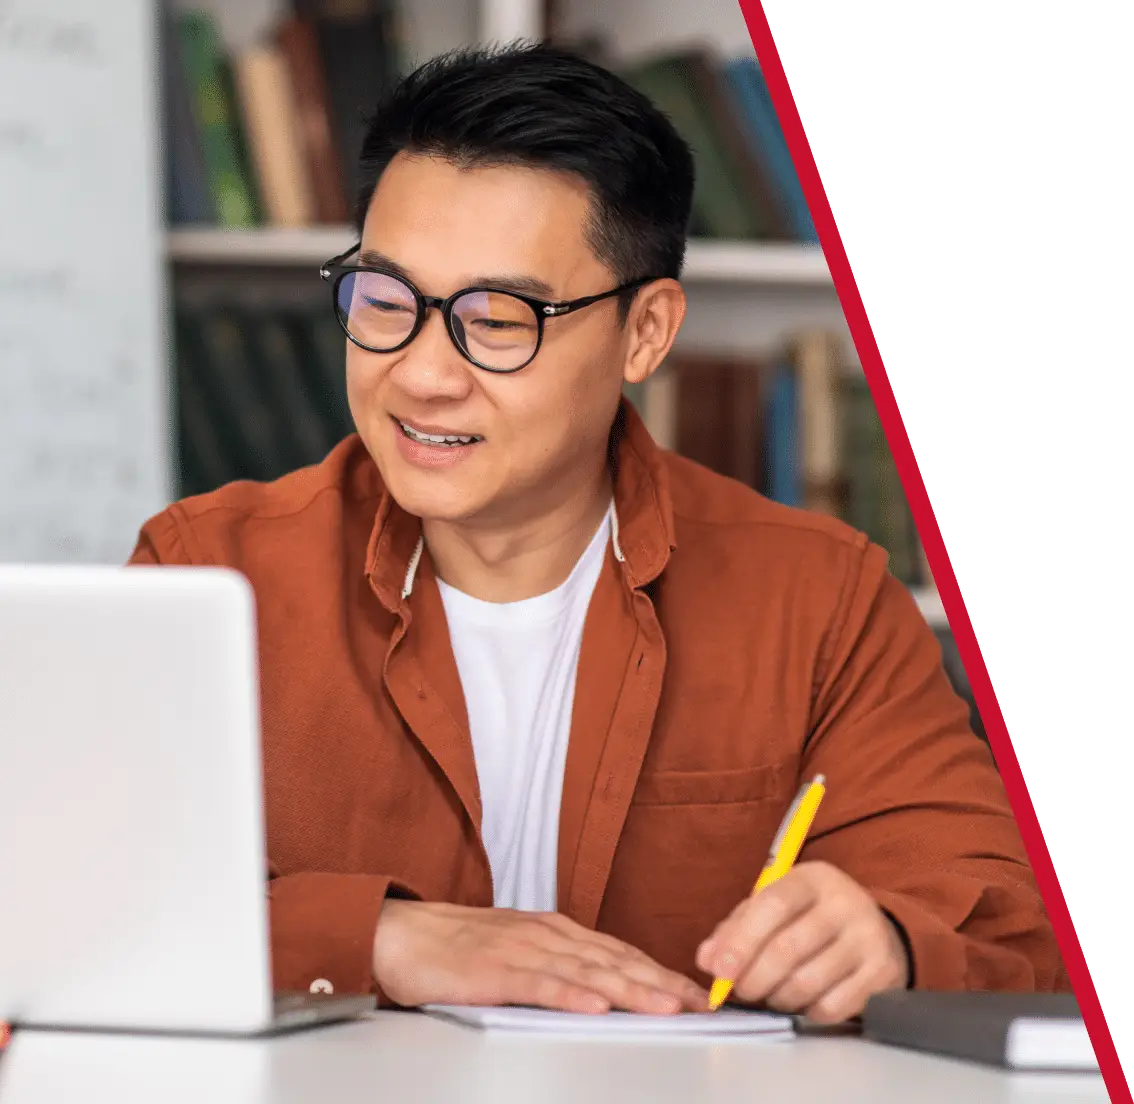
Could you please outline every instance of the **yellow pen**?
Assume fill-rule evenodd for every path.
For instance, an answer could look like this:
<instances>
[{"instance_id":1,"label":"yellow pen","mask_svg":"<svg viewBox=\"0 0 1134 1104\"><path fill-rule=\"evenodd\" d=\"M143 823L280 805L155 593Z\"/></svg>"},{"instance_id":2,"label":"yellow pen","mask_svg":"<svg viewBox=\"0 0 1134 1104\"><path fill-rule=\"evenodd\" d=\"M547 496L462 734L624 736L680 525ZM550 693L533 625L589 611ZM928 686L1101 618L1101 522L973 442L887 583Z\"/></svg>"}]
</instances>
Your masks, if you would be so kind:
<instances>
[{"instance_id":1,"label":"yellow pen","mask_svg":"<svg viewBox=\"0 0 1134 1104\"><path fill-rule=\"evenodd\" d=\"M803 845L825 791L825 780L822 774L809 783L804 784L784 818L771 847L769 857L752 891L754 896L784 876L793 866ZM732 980L718 978L712 984L709 999L710 1010L715 1011L724 1003L732 989Z\"/></svg>"}]
</instances>

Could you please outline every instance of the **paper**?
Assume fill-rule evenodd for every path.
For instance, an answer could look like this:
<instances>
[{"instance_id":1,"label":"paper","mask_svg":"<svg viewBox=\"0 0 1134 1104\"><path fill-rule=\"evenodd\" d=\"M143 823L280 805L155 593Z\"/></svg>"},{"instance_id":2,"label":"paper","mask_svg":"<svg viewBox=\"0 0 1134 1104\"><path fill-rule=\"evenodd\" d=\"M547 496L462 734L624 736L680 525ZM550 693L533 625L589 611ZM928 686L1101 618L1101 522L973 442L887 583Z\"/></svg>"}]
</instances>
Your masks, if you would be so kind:
<instances>
[{"instance_id":1,"label":"paper","mask_svg":"<svg viewBox=\"0 0 1134 1104\"><path fill-rule=\"evenodd\" d=\"M726 1009L711 1013L688 1013L669 1016L654 1016L620 1012L590 1015L531 1008L431 1005L424 1008L426 1013L482 1029L534 1034L596 1037L699 1038L746 1037L783 1038L793 1035L793 1022L790 1017L760 1012L749 1012Z\"/></svg>"}]
</instances>

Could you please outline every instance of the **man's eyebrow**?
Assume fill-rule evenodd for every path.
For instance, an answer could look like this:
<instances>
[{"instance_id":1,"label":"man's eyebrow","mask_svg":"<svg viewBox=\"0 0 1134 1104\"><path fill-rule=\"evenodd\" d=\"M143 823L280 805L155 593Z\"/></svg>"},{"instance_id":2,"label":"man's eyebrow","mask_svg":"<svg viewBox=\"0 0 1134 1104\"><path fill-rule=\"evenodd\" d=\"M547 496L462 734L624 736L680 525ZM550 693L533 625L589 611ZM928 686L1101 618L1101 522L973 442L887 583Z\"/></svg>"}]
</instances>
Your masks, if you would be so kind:
<instances>
[{"instance_id":1,"label":"man's eyebrow","mask_svg":"<svg viewBox=\"0 0 1134 1104\"><path fill-rule=\"evenodd\" d=\"M467 287L483 287L530 296L541 299L552 299L554 290L548 283L535 277L523 275L481 275L468 281ZM374 250L366 250L360 253L360 262L363 266L379 268L403 279L412 284L413 280L405 267L392 259Z\"/></svg>"}]
</instances>

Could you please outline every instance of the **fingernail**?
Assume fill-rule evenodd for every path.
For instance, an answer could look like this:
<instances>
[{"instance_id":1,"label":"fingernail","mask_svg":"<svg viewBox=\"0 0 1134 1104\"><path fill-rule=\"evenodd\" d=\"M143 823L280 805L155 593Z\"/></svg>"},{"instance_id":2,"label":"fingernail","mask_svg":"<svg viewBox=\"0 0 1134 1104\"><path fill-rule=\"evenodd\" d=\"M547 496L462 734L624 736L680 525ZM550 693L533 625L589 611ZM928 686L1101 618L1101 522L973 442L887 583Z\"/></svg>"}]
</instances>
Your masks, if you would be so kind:
<instances>
[{"instance_id":1,"label":"fingernail","mask_svg":"<svg viewBox=\"0 0 1134 1104\"><path fill-rule=\"evenodd\" d=\"M586 1000L587 1011L597 1014L605 1013L609 1011L609 1003L603 998L594 994L594 996L589 996Z\"/></svg>"},{"instance_id":2,"label":"fingernail","mask_svg":"<svg viewBox=\"0 0 1134 1104\"><path fill-rule=\"evenodd\" d=\"M669 1013L676 1013L680 1008L680 1000L673 995L665 992L657 991L654 995L652 1003L659 1011Z\"/></svg>"}]
</instances>

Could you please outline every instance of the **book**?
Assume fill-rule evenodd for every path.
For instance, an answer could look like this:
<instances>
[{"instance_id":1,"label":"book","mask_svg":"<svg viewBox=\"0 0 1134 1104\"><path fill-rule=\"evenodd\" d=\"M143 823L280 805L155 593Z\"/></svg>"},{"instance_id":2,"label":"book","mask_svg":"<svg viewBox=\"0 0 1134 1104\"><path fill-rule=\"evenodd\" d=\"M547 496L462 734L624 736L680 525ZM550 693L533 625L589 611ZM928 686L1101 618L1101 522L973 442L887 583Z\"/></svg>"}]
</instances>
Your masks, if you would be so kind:
<instances>
[{"instance_id":1,"label":"book","mask_svg":"<svg viewBox=\"0 0 1134 1104\"><path fill-rule=\"evenodd\" d=\"M211 196L218 225L229 228L252 227L258 223L258 203L248 171L236 112L231 91L231 76L216 28L210 16L202 11L188 11L178 14L176 24L190 92L193 117L199 137Z\"/></svg>"},{"instance_id":2,"label":"book","mask_svg":"<svg viewBox=\"0 0 1134 1104\"><path fill-rule=\"evenodd\" d=\"M217 220L198 129L194 115L191 91L182 53L180 37L166 6L161 4L159 16L159 30L162 60L162 104L164 128L165 194L167 218L172 225L211 224Z\"/></svg>"},{"instance_id":3,"label":"book","mask_svg":"<svg viewBox=\"0 0 1134 1104\"><path fill-rule=\"evenodd\" d=\"M875 995L869 999L862 1017L864 1037L881 1043L965 1059L1013 1070L1096 1072L1099 1064L1074 996L1068 993L962 992L894 991Z\"/></svg>"},{"instance_id":4,"label":"book","mask_svg":"<svg viewBox=\"0 0 1134 1104\"><path fill-rule=\"evenodd\" d=\"M337 225L348 221L351 216L337 141L332 129L330 104L324 65L314 24L310 20L292 17L283 21L277 29L276 40L286 60L292 86L302 152L313 195L315 220L320 223Z\"/></svg>"},{"instance_id":5,"label":"book","mask_svg":"<svg viewBox=\"0 0 1134 1104\"><path fill-rule=\"evenodd\" d=\"M359 189L359 159L370 115L393 86L399 74L394 15L391 0L302 0L295 5L298 16L311 20L315 28L325 72L332 124L349 205L353 208Z\"/></svg>"},{"instance_id":6,"label":"book","mask_svg":"<svg viewBox=\"0 0 1134 1104\"><path fill-rule=\"evenodd\" d=\"M186 369L195 370L195 382L229 459L230 480L273 480L289 471L283 427L259 378L239 311L231 306L190 307L182 305L178 308L189 354Z\"/></svg>"},{"instance_id":7,"label":"book","mask_svg":"<svg viewBox=\"0 0 1134 1104\"><path fill-rule=\"evenodd\" d=\"M742 115L730 91L725 73L717 60L705 50L688 52L683 58L695 95L700 99L719 147L734 168L736 181L744 193L758 224L757 237L761 239L787 241L793 238L786 201L780 194L760 158L756 156L744 124Z\"/></svg>"},{"instance_id":8,"label":"book","mask_svg":"<svg viewBox=\"0 0 1134 1104\"><path fill-rule=\"evenodd\" d=\"M890 573L908 585L933 586L916 528L869 386L861 375L844 378L840 383L841 459L845 480L844 520L890 553Z\"/></svg>"},{"instance_id":9,"label":"book","mask_svg":"<svg viewBox=\"0 0 1134 1104\"><path fill-rule=\"evenodd\" d=\"M767 234L769 228L750 201L748 188L738 167L722 147L690 68L688 54L659 57L625 70L622 74L627 81L650 99L665 114L691 148L695 170L691 234L723 239L755 239Z\"/></svg>"},{"instance_id":10,"label":"book","mask_svg":"<svg viewBox=\"0 0 1134 1104\"><path fill-rule=\"evenodd\" d=\"M803 507L803 494L801 482L799 438L799 390L795 370L789 362L782 360L776 363L768 380L764 410L764 433L765 491L770 498L785 505L796 507Z\"/></svg>"},{"instance_id":11,"label":"book","mask_svg":"<svg viewBox=\"0 0 1134 1104\"><path fill-rule=\"evenodd\" d=\"M763 485L763 462L761 412L761 365L749 360L718 356L676 354L667 358L667 366L676 379L676 451L717 472L757 489Z\"/></svg>"},{"instance_id":12,"label":"book","mask_svg":"<svg viewBox=\"0 0 1134 1104\"><path fill-rule=\"evenodd\" d=\"M174 388L176 397L175 408L177 497L181 498L209 492L231 481L235 476L230 452L218 431L217 424L204 399L199 382L200 368L197 360L201 347L193 331L196 321L191 312L179 308L174 316L175 354Z\"/></svg>"},{"instance_id":13,"label":"book","mask_svg":"<svg viewBox=\"0 0 1134 1104\"><path fill-rule=\"evenodd\" d=\"M843 499L842 472L839 453L839 407L837 395L841 368L841 353L837 338L823 330L802 333L790 346L789 354L799 380L799 450L804 506L811 510L837 516L841 516Z\"/></svg>"},{"instance_id":14,"label":"book","mask_svg":"<svg viewBox=\"0 0 1134 1104\"><path fill-rule=\"evenodd\" d=\"M280 314L269 309L244 312L242 322L260 389L265 395L281 431L282 465L291 470L320 462L330 450L336 439L313 399L301 365L302 354L294 333Z\"/></svg>"},{"instance_id":15,"label":"book","mask_svg":"<svg viewBox=\"0 0 1134 1104\"><path fill-rule=\"evenodd\" d=\"M793 237L802 243L818 243L818 236L792 159L758 63L755 58L743 57L729 60L724 67L725 78L742 116L753 154L762 163L784 209Z\"/></svg>"},{"instance_id":16,"label":"book","mask_svg":"<svg viewBox=\"0 0 1134 1104\"><path fill-rule=\"evenodd\" d=\"M325 308L316 307L287 314L285 318L301 350L300 359L313 402L326 423L333 442L337 442L354 432L355 428L347 396L345 376L346 344L348 340L328 304Z\"/></svg>"},{"instance_id":17,"label":"book","mask_svg":"<svg viewBox=\"0 0 1134 1104\"><path fill-rule=\"evenodd\" d=\"M307 227L315 221L315 206L307 166L303 154L291 74L283 50L271 44L257 43L238 52L233 65L236 86L252 160L267 221L274 226Z\"/></svg>"}]
</instances>

